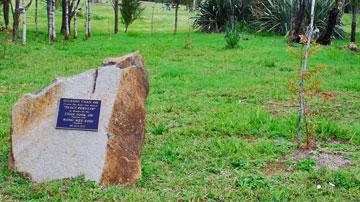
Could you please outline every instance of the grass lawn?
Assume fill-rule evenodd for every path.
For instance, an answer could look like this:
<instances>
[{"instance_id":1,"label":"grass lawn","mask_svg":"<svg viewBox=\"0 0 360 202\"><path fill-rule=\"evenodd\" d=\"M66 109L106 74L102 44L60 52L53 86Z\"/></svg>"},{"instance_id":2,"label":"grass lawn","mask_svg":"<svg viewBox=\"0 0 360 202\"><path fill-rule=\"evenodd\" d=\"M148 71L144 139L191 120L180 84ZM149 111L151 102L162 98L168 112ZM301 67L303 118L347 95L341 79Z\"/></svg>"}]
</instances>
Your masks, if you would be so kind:
<instances>
[{"instance_id":1,"label":"grass lawn","mask_svg":"<svg viewBox=\"0 0 360 202\"><path fill-rule=\"evenodd\" d=\"M84 16L80 16L80 31L78 40L63 41L63 36L58 33L58 43L47 42L46 13L44 5L40 11L40 37L35 39L33 19L34 13L33 7L28 14L28 46L12 45L6 50L5 58L0 59L0 200L85 201L180 201L184 200L235 201L290 201L359 201L360 194L360 53L350 53L346 48L348 40L336 40L331 47L323 47L310 59L311 69L322 63L326 67L313 78L320 86L320 90L310 102L314 113L312 134L317 140L317 149L310 153L296 150L297 107L288 82L298 78L299 62L291 56L285 37L280 36L244 34L238 49L226 49L223 34L188 33L191 22L188 13L181 9L178 35L172 36L173 12L166 12L158 5L154 7L147 5L143 18L130 26L128 33L113 34L113 8L107 4L93 4L92 38L87 41L83 40L84 30ZM56 77L73 75L98 66L105 57L119 56L139 49L145 59L145 66L149 72L151 89L147 102L146 138L142 154L142 178L133 186L103 188L81 177L69 180L59 180L40 184L34 183L7 168L9 150L11 106L25 93L37 91L46 86ZM60 8L57 12L57 30L60 30L61 14ZM350 16L345 16L344 23L349 33ZM191 48L184 48L186 42L191 43ZM151 24L152 12L154 24L152 33ZM4 33L0 33L0 40L4 40Z\"/></svg>"}]
</instances>

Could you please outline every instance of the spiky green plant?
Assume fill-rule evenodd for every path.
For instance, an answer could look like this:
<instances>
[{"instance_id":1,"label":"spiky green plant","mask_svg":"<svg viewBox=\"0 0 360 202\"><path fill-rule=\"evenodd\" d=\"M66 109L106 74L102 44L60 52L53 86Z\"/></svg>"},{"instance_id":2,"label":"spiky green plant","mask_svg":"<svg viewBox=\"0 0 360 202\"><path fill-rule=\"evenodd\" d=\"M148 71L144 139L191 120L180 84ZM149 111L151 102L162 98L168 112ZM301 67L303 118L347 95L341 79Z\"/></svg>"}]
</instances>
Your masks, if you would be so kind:
<instances>
[{"instance_id":1,"label":"spiky green plant","mask_svg":"<svg viewBox=\"0 0 360 202\"><path fill-rule=\"evenodd\" d=\"M296 0L265 0L260 3L259 6L252 8L252 11L257 14L258 17L252 23L255 30L259 32L274 32L283 35L287 35L291 28L291 21L296 11ZM320 33L326 30L326 27L330 11L333 7L335 2L332 0L317 0L315 8L315 27L319 29ZM341 22L338 22L334 31L334 35L336 38L340 38L344 37L344 32L341 27ZM310 8L311 2L308 0L306 11L305 23L303 23L307 25L310 20ZM302 32L305 34L306 28L305 25L302 29Z\"/></svg>"},{"instance_id":2,"label":"spiky green plant","mask_svg":"<svg viewBox=\"0 0 360 202\"><path fill-rule=\"evenodd\" d=\"M207 32L220 32L225 31L226 22L233 20L238 21L246 21L251 17L250 6L256 1L246 0L207 0L201 2L198 7L199 11L195 17L194 23L194 27L199 29L200 31Z\"/></svg>"},{"instance_id":3,"label":"spiky green plant","mask_svg":"<svg viewBox=\"0 0 360 202\"><path fill-rule=\"evenodd\" d=\"M274 32L282 35L286 35L290 31L291 27L291 20L293 16L295 11L294 6L296 2L295 0L267 0L261 2L258 7L252 8L254 12L258 13L258 18L253 21L253 24L256 31L261 32Z\"/></svg>"},{"instance_id":4,"label":"spiky green plant","mask_svg":"<svg viewBox=\"0 0 360 202\"><path fill-rule=\"evenodd\" d=\"M326 29L326 28L328 21L329 14L331 10L335 5L335 1L331 0L317 0L316 2L315 11L314 26L320 30L320 33L323 33ZM345 34L344 30L342 29L342 25L341 21L338 21L336 26L334 30L334 37L337 38L344 38ZM310 0L309 0L306 12L306 22L310 22Z\"/></svg>"}]
</instances>

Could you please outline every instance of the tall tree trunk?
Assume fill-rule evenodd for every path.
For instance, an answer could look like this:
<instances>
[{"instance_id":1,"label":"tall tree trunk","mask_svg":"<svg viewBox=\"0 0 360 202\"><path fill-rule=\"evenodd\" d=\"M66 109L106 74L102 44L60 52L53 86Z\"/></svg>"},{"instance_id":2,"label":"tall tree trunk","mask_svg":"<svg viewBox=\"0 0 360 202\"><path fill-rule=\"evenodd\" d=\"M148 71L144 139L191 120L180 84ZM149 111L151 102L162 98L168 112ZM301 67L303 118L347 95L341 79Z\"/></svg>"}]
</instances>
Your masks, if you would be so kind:
<instances>
[{"instance_id":1,"label":"tall tree trunk","mask_svg":"<svg viewBox=\"0 0 360 202\"><path fill-rule=\"evenodd\" d=\"M80 1L73 0L69 0L69 9L68 7L69 13L68 22L69 30L70 34L71 32L71 22L74 16L75 11L74 13L75 6L76 7L78 6Z\"/></svg>"},{"instance_id":2,"label":"tall tree trunk","mask_svg":"<svg viewBox=\"0 0 360 202\"><path fill-rule=\"evenodd\" d=\"M356 41L356 21L357 9L354 5L352 8L352 19L351 34L351 39L350 43L351 42L355 43Z\"/></svg>"},{"instance_id":3,"label":"tall tree trunk","mask_svg":"<svg viewBox=\"0 0 360 202\"><path fill-rule=\"evenodd\" d=\"M180 0L175 0L176 6L175 13L175 17L174 30L173 34L176 35L177 31L178 23L178 12L179 8Z\"/></svg>"},{"instance_id":4,"label":"tall tree trunk","mask_svg":"<svg viewBox=\"0 0 360 202\"><path fill-rule=\"evenodd\" d=\"M47 0L47 12L48 28L48 39L50 43L51 40L51 32L52 34L51 29L51 8L52 0Z\"/></svg>"},{"instance_id":5,"label":"tall tree trunk","mask_svg":"<svg viewBox=\"0 0 360 202\"><path fill-rule=\"evenodd\" d=\"M65 0L65 40L68 40L69 38L70 33L69 26L69 0Z\"/></svg>"},{"instance_id":6,"label":"tall tree trunk","mask_svg":"<svg viewBox=\"0 0 360 202\"><path fill-rule=\"evenodd\" d=\"M26 45L26 0L22 0L22 11L23 15L22 24L22 45Z\"/></svg>"},{"instance_id":7,"label":"tall tree trunk","mask_svg":"<svg viewBox=\"0 0 360 202\"><path fill-rule=\"evenodd\" d=\"M307 44L304 59L303 65L301 71L301 78L299 86L300 103L299 116L299 120L297 132L297 144L298 150L301 146L301 132L302 124L303 120L306 120L305 105L304 82L305 78L305 74L307 70L309 53L311 46L311 44L313 29L314 20L315 0L312 0L311 11L311 21L309 27L309 31L307 37Z\"/></svg>"},{"instance_id":8,"label":"tall tree trunk","mask_svg":"<svg viewBox=\"0 0 360 202\"><path fill-rule=\"evenodd\" d=\"M54 0L52 0L52 37L53 35L52 40L55 41L56 41L56 28L55 24L56 18L55 14L56 8L56 1Z\"/></svg>"},{"instance_id":9,"label":"tall tree trunk","mask_svg":"<svg viewBox=\"0 0 360 202\"><path fill-rule=\"evenodd\" d=\"M119 0L114 0L114 5L115 19L115 23L114 32L117 33L118 33L119 29L118 27L119 21L118 23L119 19L119 15L118 17L119 11Z\"/></svg>"},{"instance_id":10,"label":"tall tree trunk","mask_svg":"<svg viewBox=\"0 0 360 202\"><path fill-rule=\"evenodd\" d=\"M350 0L345 0L344 11L344 13L350 13L351 9Z\"/></svg>"},{"instance_id":11,"label":"tall tree trunk","mask_svg":"<svg viewBox=\"0 0 360 202\"><path fill-rule=\"evenodd\" d=\"M90 23L90 0L85 0L86 2L86 18L85 33L85 37L86 39L90 38L91 34Z\"/></svg>"},{"instance_id":12,"label":"tall tree trunk","mask_svg":"<svg viewBox=\"0 0 360 202\"><path fill-rule=\"evenodd\" d=\"M40 36L39 35L38 24L38 0L35 0L35 27L36 37Z\"/></svg>"},{"instance_id":13,"label":"tall tree trunk","mask_svg":"<svg viewBox=\"0 0 360 202\"><path fill-rule=\"evenodd\" d=\"M62 14L61 32L61 33L65 35L66 33L66 22L67 24L66 11L67 3L66 1L68 0L61 0Z\"/></svg>"},{"instance_id":14,"label":"tall tree trunk","mask_svg":"<svg viewBox=\"0 0 360 202\"><path fill-rule=\"evenodd\" d=\"M48 0L48 21L49 41L56 41L56 37L55 20L55 0Z\"/></svg>"},{"instance_id":15,"label":"tall tree trunk","mask_svg":"<svg viewBox=\"0 0 360 202\"><path fill-rule=\"evenodd\" d=\"M353 6L352 4L352 20L351 33L351 37L350 42L349 49L353 51L357 50L356 41L356 28L357 24L356 23L357 7L357 3L356 2Z\"/></svg>"},{"instance_id":16,"label":"tall tree trunk","mask_svg":"<svg viewBox=\"0 0 360 202\"><path fill-rule=\"evenodd\" d=\"M293 43L297 43L300 41L300 37L299 36L301 33L303 22L305 18L307 0L298 0L297 10L296 12L296 16L293 17L292 22L290 34L290 38L289 42Z\"/></svg>"},{"instance_id":17,"label":"tall tree trunk","mask_svg":"<svg viewBox=\"0 0 360 202\"><path fill-rule=\"evenodd\" d=\"M18 36L19 23L20 13L20 9L19 11L20 5L20 0L15 0L15 10L13 16L13 41L16 42L17 42Z\"/></svg>"},{"instance_id":18,"label":"tall tree trunk","mask_svg":"<svg viewBox=\"0 0 360 202\"><path fill-rule=\"evenodd\" d=\"M236 20L235 12L233 4L231 0L229 0L229 6L231 9L231 15L229 20L230 22L231 28L233 29L235 28L237 19Z\"/></svg>"},{"instance_id":19,"label":"tall tree trunk","mask_svg":"<svg viewBox=\"0 0 360 202\"><path fill-rule=\"evenodd\" d=\"M10 8L9 10L10 6L10 0L4 0L3 3L3 14L5 25L5 29L8 30L9 24L9 14Z\"/></svg>"},{"instance_id":20,"label":"tall tree trunk","mask_svg":"<svg viewBox=\"0 0 360 202\"><path fill-rule=\"evenodd\" d=\"M328 21L325 32L319 39L318 42L323 45L330 45L331 43L332 38L331 38L334 32L334 29L337 23L338 17L341 11L339 8L339 6L340 0L336 0L335 6L334 7L330 12L329 16Z\"/></svg>"},{"instance_id":21,"label":"tall tree trunk","mask_svg":"<svg viewBox=\"0 0 360 202\"><path fill-rule=\"evenodd\" d=\"M78 4L78 0L74 0L74 39L77 39L78 38L77 23L77 14Z\"/></svg>"}]
</instances>

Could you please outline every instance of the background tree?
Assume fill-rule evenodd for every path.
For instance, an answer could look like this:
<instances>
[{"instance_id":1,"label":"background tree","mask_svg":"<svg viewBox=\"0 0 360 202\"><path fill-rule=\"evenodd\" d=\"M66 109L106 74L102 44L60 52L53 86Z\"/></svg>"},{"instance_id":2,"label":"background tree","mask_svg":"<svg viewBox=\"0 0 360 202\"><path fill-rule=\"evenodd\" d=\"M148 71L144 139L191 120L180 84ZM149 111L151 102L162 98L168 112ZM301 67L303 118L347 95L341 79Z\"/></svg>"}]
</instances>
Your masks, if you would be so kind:
<instances>
[{"instance_id":1,"label":"background tree","mask_svg":"<svg viewBox=\"0 0 360 202\"><path fill-rule=\"evenodd\" d=\"M298 43L300 39L299 36L301 33L302 28L304 19L305 19L306 10L306 6L307 0L297 0L296 14L293 18L291 25L290 40L290 42L296 42Z\"/></svg>"},{"instance_id":2,"label":"background tree","mask_svg":"<svg viewBox=\"0 0 360 202\"><path fill-rule=\"evenodd\" d=\"M26 0L22 0L22 10L23 16L22 23L23 27L22 32L23 36L22 34L22 45L26 45Z\"/></svg>"},{"instance_id":3,"label":"background tree","mask_svg":"<svg viewBox=\"0 0 360 202\"><path fill-rule=\"evenodd\" d=\"M50 40L51 30L51 17L50 19L51 8L52 0L46 0L47 6L47 13L48 29L48 39L50 42L51 38Z\"/></svg>"},{"instance_id":4,"label":"background tree","mask_svg":"<svg viewBox=\"0 0 360 202\"><path fill-rule=\"evenodd\" d=\"M48 19L48 33L49 41L56 41L56 37L55 22L55 0L47 0Z\"/></svg>"},{"instance_id":5,"label":"background tree","mask_svg":"<svg viewBox=\"0 0 360 202\"><path fill-rule=\"evenodd\" d=\"M35 29L36 37L40 36L39 35L38 22L38 0L35 0Z\"/></svg>"},{"instance_id":6,"label":"background tree","mask_svg":"<svg viewBox=\"0 0 360 202\"><path fill-rule=\"evenodd\" d=\"M175 13L175 17L174 30L173 34L176 35L177 31L178 21L178 12L179 8L180 0L175 0L175 6L176 4Z\"/></svg>"},{"instance_id":7,"label":"background tree","mask_svg":"<svg viewBox=\"0 0 360 202\"><path fill-rule=\"evenodd\" d=\"M13 14L13 41L16 42L17 42L18 36L19 23L20 11L20 0L15 0L15 10Z\"/></svg>"},{"instance_id":8,"label":"background tree","mask_svg":"<svg viewBox=\"0 0 360 202\"><path fill-rule=\"evenodd\" d=\"M71 22L74 16L74 8L76 7L78 8L80 1L72 0L61 0L62 13L62 17L61 32L62 34L66 35L66 26L70 27L69 28L69 34L70 32Z\"/></svg>"},{"instance_id":9,"label":"background tree","mask_svg":"<svg viewBox=\"0 0 360 202\"><path fill-rule=\"evenodd\" d=\"M336 25L340 14L341 14L342 8L344 4L344 0L336 0L333 8L330 12L328 19L328 21L325 32L321 36L318 41L321 44L326 45L330 45L334 31Z\"/></svg>"},{"instance_id":10,"label":"background tree","mask_svg":"<svg viewBox=\"0 0 360 202\"><path fill-rule=\"evenodd\" d=\"M86 6L86 15L85 30L85 37L86 39L90 38L91 34L90 21L90 16L91 12L90 7L90 0L85 0Z\"/></svg>"},{"instance_id":11,"label":"background tree","mask_svg":"<svg viewBox=\"0 0 360 202\"><path fill-rule=\"evenodd\" d=\"M136 19L140 18L141 14L142 13L144 9L141 5L140 1L136 0L122 0L122 2L120 6L120 11L122 16L121 20L125 27L125 32L127 32L129 25L135 21Z\"/></svg>"},{"instance_id":12,"label":"background tree","mask_svg":"<svg viewBox=\"0 0 360 202\"><path fill-rule=\"evenodd\" d=\"M70 24L69 19L69 13L70 15L69 8L69 0L65 0L65 40L68 40L69 38L70 33L69 22Z\"/></svg>"},{"instance_id":13,"label":"background tree","mask_svg":"<svg viewBox=\"0 0 360 202\"><path fill-rule=\"evenodd\" d=\"M66 7L68 6L66 1L68 0L61 0L62 17L61 27L61 31L60 32L65 35L66 33L66 24L69 23L65 21L67 21L66 18L67 18L66 15L66 9L67 9Z\"/></svg>"},{"instance_id":14,"label":"background tree","mask_svg":"<svg viewBox=\"0 0 360 202\"><path fill-rule=\"evenodd\" d=\"M13 11L13 41L16 42L17 42L19 35L18 37L19 27L19 22L20 14L23 13L23 29L22 44L25 45L26 43L26 10L31 6L32 0L26 5L26 1L24 0L22 1L22 5L20 8L20 0L16 0L15 3L15 11ZM8 3L11 4L11 2Z\"/></svg>"},{"instance_id":15,"label":"background tree","mask_svg":"<svg viewBox=\"0 0 360 202\"><path fill-rule=\"evenodd\" d=\"M2 1L3 5L3 16L5 24L5 29L8 30L9 26L9 18L10 4L10 0L4 0Z\"/></svg>"},{"instance_id":16,"label":"background tree","mask_svg":"<svg viewBox=\"0 0 360 202\"><path fill-rule=\"evenodd\" d=\"M74 3L73 10L74 26L74 39L77 39L78 38L77 23L77 16L78 8L80 0L75 0L73 1Z\"/></svg>"},{"instance_id":17,"label":"background tree","mask_svg":"<svg viewBox=\"0 0 360 202\"><path fill-rule=\"evenodd\" d=\"M51 23L52 31L51 37L52 41L56 41L56 17L55 13L56 9L56 0L50 0L52 1L51 8L51 15L52 19Z\"/></svg>"},{"instance_id":18,"label":"background tree","mask_svg":"<svg viewBox=\"0 0 360 202\"><path fill-rule=\"evenodd\" d=\"M356 20L357 10L360 3L359 3L360 1L358 0L351 0L352 17L352 18L351 35L349 49L354 51L357 50L356 41Z\"/></svg>"},{"instance_id":19,"label":"background tree","mask_svg":"<svg viewBox=\"0 0 360 202\"><path fill-rule=\"evenodd\" d=\"M114 33L118 33L119 27L118 29L119 24L118 26L119 22L118 23L119 19L119 0L114 0L113 3L114 12L115 22L114 29Z\"/></svg>"}]
</instances>

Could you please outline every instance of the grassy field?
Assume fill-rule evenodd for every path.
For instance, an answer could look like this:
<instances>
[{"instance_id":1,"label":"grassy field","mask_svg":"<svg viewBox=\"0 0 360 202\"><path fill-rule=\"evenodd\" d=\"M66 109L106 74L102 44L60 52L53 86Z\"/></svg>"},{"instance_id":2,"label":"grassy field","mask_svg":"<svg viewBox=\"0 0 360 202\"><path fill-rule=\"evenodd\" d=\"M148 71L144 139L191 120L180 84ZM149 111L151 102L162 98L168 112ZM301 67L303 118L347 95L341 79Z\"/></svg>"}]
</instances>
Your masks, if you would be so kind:
<instances>
[{"instance_id":1,"label":"grassy field","mask_svg":"<svg viewBox=\"0 0 360 202\"><path fill-rule=\"evenodd\" d=\"M181 201L185 200L204 201L290 201L359 201L360 194L360 53L350 53L346 48L348 40L337 40L329 47L323 47L310 59L311 69L322 63L325 67L314 79L320 86L320 90L311 101L312 109L316 116L312 119L313 135L317 140L317 149L310 153L296 150L297 107L288 83L298 77L300 62L292 58L285 38L280 36L244 34L238 49L226 49L223 34L208 34L189 31L191 22L188 13L181 9L179 33L175 36L171 34L173 27L173 12L165 12L159 4L153 9L151 5L147 5L143 18L130 26L128 33L113 34L113 20L111 6L106 4L93 4L92 38L86 42L83 38L84 17L80 18L80 39L66 42L59 33L57 43L47 42L45 9L41 9L41 36L35 39L32 8L28 14L29 28L27 47L12 44L6 51L5 58L0 59L0 200L81 201ZM142 178L133 186L103 188L80 177L72 180L61 180L38 184L23 178L17 173L8 169L7 164L9 149L11 107L24 93L37 91L46 86L56 77L72 75L98 66L105 57L119 56L139 49L145 58L145 65L149 72L151 90L147 102L146 138L142 156ZM344 16L345 31L349 32L350 16ZM60 9L57 13L57 30L60 29ZM152 12L154 24L153 34L151 27ZM0 39L4 40L4 33L0 33ZM191 48L185 48L186 43L191 44ZM296 51L302 47L295 46Z\"/></svg>"}]
</instances>

